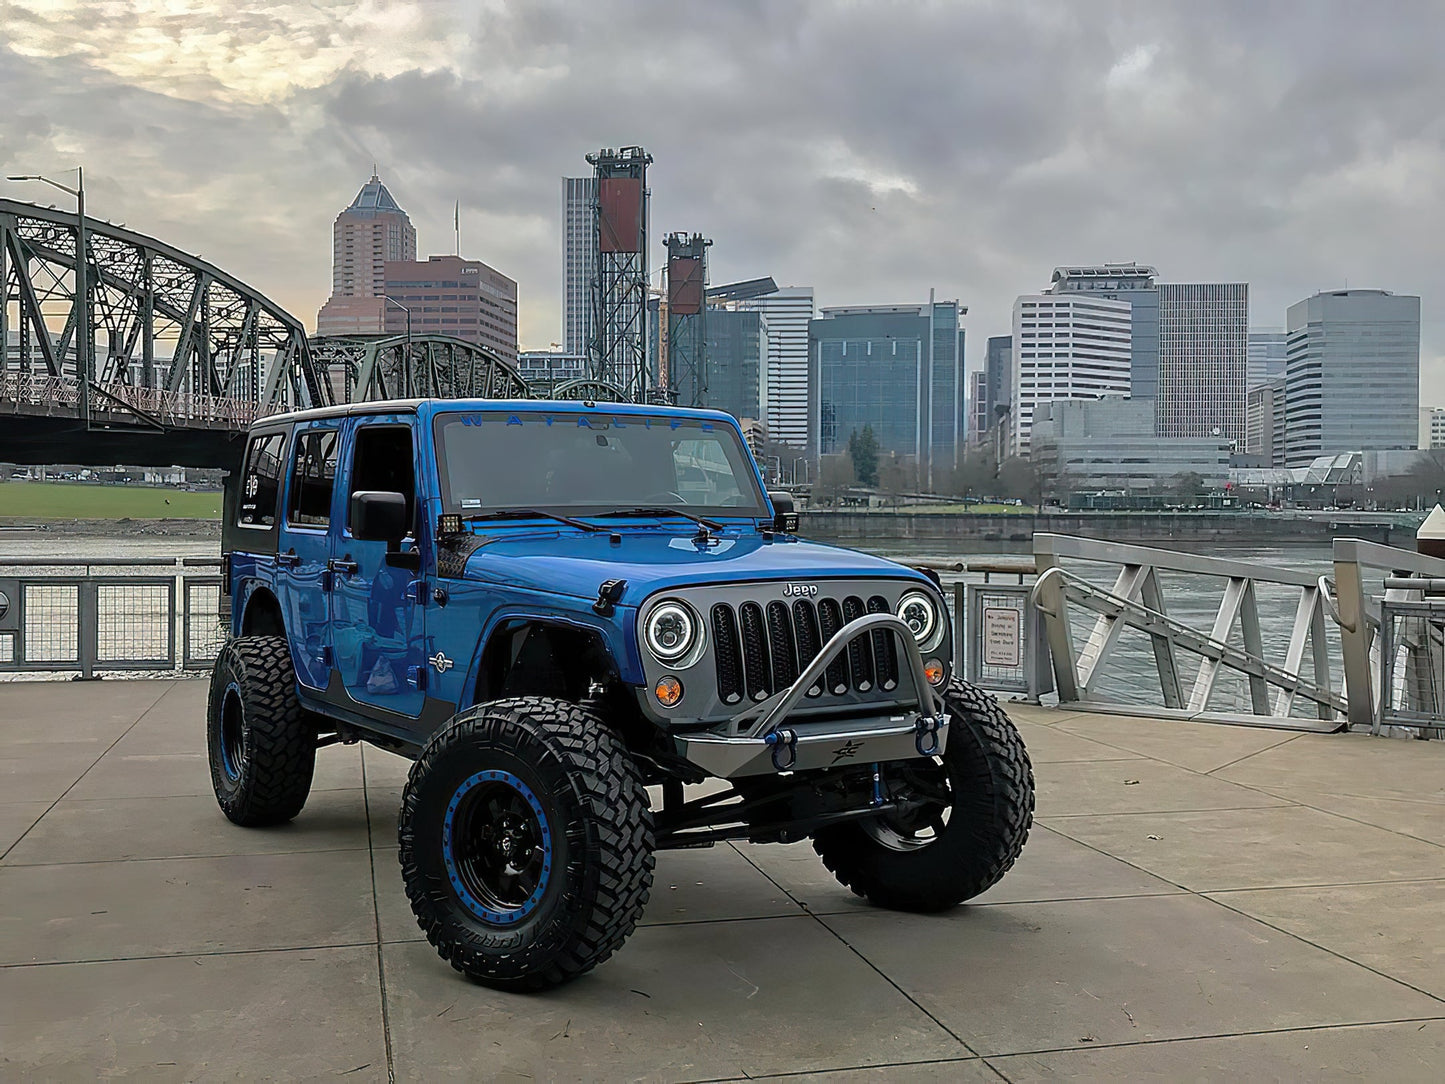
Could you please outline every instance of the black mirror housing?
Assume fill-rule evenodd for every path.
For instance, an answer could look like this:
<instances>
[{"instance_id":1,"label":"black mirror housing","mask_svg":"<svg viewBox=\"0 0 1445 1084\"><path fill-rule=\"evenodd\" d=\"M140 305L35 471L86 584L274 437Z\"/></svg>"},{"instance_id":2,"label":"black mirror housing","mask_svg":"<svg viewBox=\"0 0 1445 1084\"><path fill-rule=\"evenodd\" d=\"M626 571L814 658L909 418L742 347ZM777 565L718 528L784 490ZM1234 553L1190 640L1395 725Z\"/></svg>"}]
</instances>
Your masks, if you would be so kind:
<instances>
[{"instance_id":1,"label":"black mirror housing","mask_svg":"<svg viewBox=\"0 0 1445 1084\"><path fill-rule=\"evenodd\" d=\"M350 523L352 536L359 540L381 541L391 544L397 543L408 534L407 500L402 493L383 491L358 491L351 494L350 502Z\"/></svg>"},{"instance_id":2,"label":"black mirror housing","mask_svg":"<svg viewBox=\"0 0 1445 1084\"><path fill-rule=\"evenodd\" d=\"M774 508L773 529L780 533L794 534L799 530L800 520L791 492L781 491L769 491L768 496Z\"/></svg>"}]
</instances>

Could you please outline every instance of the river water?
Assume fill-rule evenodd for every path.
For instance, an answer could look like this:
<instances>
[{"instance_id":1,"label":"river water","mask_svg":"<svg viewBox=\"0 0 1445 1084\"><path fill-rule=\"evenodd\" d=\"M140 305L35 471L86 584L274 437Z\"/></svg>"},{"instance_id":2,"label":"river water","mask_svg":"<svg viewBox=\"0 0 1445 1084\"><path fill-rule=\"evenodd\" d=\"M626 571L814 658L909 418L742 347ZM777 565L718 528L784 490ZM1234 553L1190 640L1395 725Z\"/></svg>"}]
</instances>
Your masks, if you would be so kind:
<instances>
[{"instance_id":1,"label":"river water","mask_svg":"<svg viewBox=\"0 0 1445 1084\"><path fill-rule=\"evenodd\" d=\"M11 572L6 559L55 559L58 565L117 558L219 558L219 541L133 534L110 537L70 537L43 532L0 532L0 578ZM1121 637L1111 662L1095 690L1105 698L1129 703L1156 704L1161 702L1157 672L1147 637L1131 629ZM1224 582L1215 578L1162 573L1160 579L1169 615L1207 633L1223 596ZM1283 568L1316 576L1331 573L1330 547L1312 544L1286 547L1198 545L1189 551L1198 555L1228 557L1260 566ZM1257 602L1262 635L1268 658L1282 663L1293 623L1300 589L1257 584ZM933 543L890 541L866 548L878 554L907 563L925 562L942 566L965 562L976 565L993 560L1016 562L1029 552L1023 545L993 552L958 552ZM1248 711L1247 684L1225 673L1218 681L1210 708L1225 711ZM1111 585L1118 568L1080 563L1074 570L1102 586ZM1179 664L1186 697L1197 668L1190 655L1179 653ZM1340 686L1338 632L1329 622L1334 687ZM946 586L959 581L982 582L981 573L941 573ZM1087 615L1075 613L1076 647L1081 647L1088 633ZM1241 637L1237 625L1229 639L1237 644ZM1015 582L1013 576L996 576L997 582Z\"/></svg>"}]
</instances>

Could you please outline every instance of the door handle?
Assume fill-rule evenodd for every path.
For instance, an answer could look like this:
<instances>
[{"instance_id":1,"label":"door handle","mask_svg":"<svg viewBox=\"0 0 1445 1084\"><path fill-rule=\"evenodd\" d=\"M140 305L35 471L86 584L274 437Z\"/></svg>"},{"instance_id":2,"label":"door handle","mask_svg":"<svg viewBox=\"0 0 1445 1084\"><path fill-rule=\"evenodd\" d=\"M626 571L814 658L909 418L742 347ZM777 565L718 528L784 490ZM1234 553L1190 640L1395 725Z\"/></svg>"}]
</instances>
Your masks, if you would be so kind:
<instances>
[{"instance_id":1,"label":"door handle","mask_svg":"<svg viewBox=\"0 0 1445 1084\"><path fill-rule=\"evenodd\" d=\"M358 562L351 560L333 560L328 561L328 570L346 575L353 575L357 573L359 569Z\"/></svg>"},{"instance_id":2,"label":"door handle","mask_svg":"<svg viewBox=\"0 0 1445 1084\"><path fill-rule=\"evenodd\" d=\"M282 553L278 552L276 556L276 562L279 567L286 568L293 568L299 565L300 561L300 557L293 551L288 553Z\"/></svg>"}]
</instances>

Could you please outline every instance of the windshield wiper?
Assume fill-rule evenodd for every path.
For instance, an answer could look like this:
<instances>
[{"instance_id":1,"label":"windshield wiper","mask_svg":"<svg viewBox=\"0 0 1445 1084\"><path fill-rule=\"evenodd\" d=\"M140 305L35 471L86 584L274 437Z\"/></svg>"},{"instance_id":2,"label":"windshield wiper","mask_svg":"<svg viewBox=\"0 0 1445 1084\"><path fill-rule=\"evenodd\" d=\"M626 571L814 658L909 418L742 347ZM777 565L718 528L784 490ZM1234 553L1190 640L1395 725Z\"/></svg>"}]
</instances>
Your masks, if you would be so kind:
<instances>
[{"instance_id":1,"label":"windshield wiper","mask_svg":"<svg viewBox=\"0 0 1445 1084\"><path fill-rule=\"evenodd\" d=\"M723 524L681 509L669 506L643 506L626 509L619 509L597 514L597 518L629 516L674 516L686 519L702 527L712 531L719 531L723 529Z\"/></svg>"},{"instance_id":2,"label":"windshield wiper","mask_svg":"<svg viewBox=\"0 0 1445 1084\"><path fill-rule=\"evenodd\" d=\"M463 522L476 522L490 520L530 518L541 518L550 519L587 532L596 532L605 529L594 524L570 517L533 508L507 508L461 516Z\"/></svg>"}]
</instances>

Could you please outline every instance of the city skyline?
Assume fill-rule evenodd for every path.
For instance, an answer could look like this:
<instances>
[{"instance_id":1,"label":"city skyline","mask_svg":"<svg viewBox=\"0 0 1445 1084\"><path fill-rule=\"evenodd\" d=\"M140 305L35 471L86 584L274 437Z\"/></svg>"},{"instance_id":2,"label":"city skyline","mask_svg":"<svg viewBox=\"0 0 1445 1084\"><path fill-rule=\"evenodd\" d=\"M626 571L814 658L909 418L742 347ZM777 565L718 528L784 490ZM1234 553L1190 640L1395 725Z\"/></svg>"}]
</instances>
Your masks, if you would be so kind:
<instances>
[{"instance_id":1,"label":"city skyline","mask_svg":"<svg viewBox=\"0 0 1445 1084\"><path fill-rule=\"evenodd\" d=\"M1357 284L1422 295L1423 401L1445 403L1445 321L1432 301L1445 293L1445 276L1430 243L1445 155L1427 133L1443 83L1426 44L1437 39L1442 17L1427 8L1364 11L1302 21L1279 9L1095 5L1086 13L1026 7L895 10L803 4L768 10L591 4L550 13L388 5L348 12L277 2L238 12L206 3L188 15L96 19L76 2L39 7L21 0L10 5L0 81L14 107L0 118L0 147L16 173L85 164L92 211L205 255L306 319L327 298L329 222L376 160L424 237L447 238L457 198L467 247L520 282L522 346L541 349L557 339L561 269L556 177L584 173L582 154L598 144L640 142L655 153L653 223L692 223L717 239L712 276L720 282L768 272L780 283L812 283L822 305L904 303L934 285L971 306L968 368L978 369L987 337L1007 332L1011 298L1035 286L1039 270L1070 259L1154 259L1176 279L1250 282L1252 324L1279 325L1289 304L1316 291ZM687 42L708 78L693 87L646 63L667 42ZM700 106L728 98L728 124ZM742 150L768 168L735 172Z\"/></svg>"}]
</instances>

